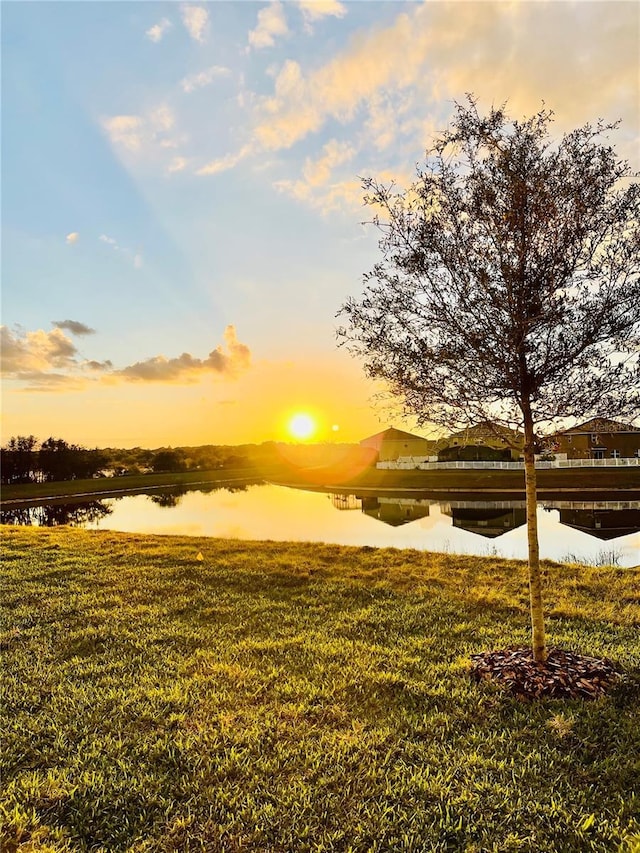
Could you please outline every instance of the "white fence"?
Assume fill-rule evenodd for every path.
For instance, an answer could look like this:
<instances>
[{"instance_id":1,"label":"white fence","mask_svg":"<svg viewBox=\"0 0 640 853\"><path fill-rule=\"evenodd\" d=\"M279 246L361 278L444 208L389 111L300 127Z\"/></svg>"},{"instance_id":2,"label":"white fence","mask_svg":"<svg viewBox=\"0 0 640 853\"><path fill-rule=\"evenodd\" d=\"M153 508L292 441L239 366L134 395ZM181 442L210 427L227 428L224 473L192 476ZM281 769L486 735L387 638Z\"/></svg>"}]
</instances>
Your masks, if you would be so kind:
<instances>
[{"instance_id":1,"label":"white fence","mask_svg":"<svg viewBox=\"0 0 640 853\"><path fill-rule=\"evenodd\" d=\"M386 470L437 470L460 469L485 470L524 470L524 462L506 461L452 461L434 462L415 457L401 457L397 460L378 462L376 468ZM536 469L611 467L629 467L640 466L640 458L632 457L622 458L590 459L570 459L536 460Z\"/></svg>"}]
</instances>

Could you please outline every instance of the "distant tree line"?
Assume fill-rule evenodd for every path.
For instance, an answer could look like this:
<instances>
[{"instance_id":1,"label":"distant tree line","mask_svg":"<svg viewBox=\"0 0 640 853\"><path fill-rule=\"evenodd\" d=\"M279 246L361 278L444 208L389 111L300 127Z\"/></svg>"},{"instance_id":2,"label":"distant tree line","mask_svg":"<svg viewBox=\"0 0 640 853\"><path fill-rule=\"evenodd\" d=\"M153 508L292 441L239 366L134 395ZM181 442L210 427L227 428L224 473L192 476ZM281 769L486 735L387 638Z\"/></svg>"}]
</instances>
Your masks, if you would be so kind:
<instances>
[{"instance_id":1,"label":"distant tree line","mask_svg":"<svg viewBox=\"0 0 640 853\"><path fill-rule=\"evenodd\" d=\"M125 449L119 448L88 449L59 438L50 437L41 443L34 435L12 437L4 447L0 448L0 481L4 484L36 483L90 478L190 471L208 471L217 469L244 470L250 472L270 470L286 462L303 466L314 466L339 461L352 446L342 444L299 446L268 441L261 444L188 446L147 449L138 447Z\"/></svg>"},{"instance_id":2,"label":"distant tree line","mask_svg":"<svg viewBox=\"0 0 640 853\"><path fill-rule=\"evenodd\" d=\"M107 463L107 456L98 449L88 449L51 436L40 444L34 435L12 437L6 445L0 449L0 475L2 484L32 483L93 478Z\"/></svg>"},{"instance_id":3,"label":"distant tree line","mask_svg":"<svg viewBox=\"0 0 640 853\"><path fill-rule=\"evenodd\" d=\"M145 449L139 447L128 449L109 448L101 449L89 449L51 436L41 443L34 435L12 437L0 450L0 481L4 484L36 483L102 477L203 470L250 468L258 464L270 461L275 455L275 443L268 442L263 445L248 445L240 447L208 445L196 447Z\"/></svg>"}]
</instances>

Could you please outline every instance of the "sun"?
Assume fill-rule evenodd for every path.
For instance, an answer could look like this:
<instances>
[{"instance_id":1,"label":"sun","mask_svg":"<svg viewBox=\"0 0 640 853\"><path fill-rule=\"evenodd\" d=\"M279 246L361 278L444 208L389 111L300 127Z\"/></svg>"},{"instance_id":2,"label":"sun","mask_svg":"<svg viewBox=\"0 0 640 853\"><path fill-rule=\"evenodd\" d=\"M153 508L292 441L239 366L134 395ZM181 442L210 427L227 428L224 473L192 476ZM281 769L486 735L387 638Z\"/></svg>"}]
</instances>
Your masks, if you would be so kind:
<instances>
[{"instance_id":1,"label":"sun","mask_svg":"<svg viewBox=\"0 0 640 853\"><path fill-rule=\"evenodd\" d=\"M288 431L295 439L304 440L310 438L316 430L316 424L313 418L308 413L296 413L290 420L288 424Z\"/></svg>"}]
</instances>

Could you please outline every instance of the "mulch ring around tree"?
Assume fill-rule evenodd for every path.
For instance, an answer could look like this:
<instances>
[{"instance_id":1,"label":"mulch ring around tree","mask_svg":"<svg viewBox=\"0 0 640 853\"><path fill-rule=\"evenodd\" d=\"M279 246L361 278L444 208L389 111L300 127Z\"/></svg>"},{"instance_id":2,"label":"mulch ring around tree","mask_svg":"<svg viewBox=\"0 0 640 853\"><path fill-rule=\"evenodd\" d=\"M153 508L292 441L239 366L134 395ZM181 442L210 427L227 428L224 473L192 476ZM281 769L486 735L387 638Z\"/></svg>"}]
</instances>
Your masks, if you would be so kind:
<instances>
[{"instance_id":1,"label":"mulch ring around tree","mask_svg":"<svg viewBox=\"0 0 640 853\"><path fill-rule=\"evenodd\" d=\"M547 661L543 663L534 662L531 648L513 648L471 655L471 677L478 682L489 681L504 687L517 697L526 700L545 698L593 700L605 695L621 678L623 672L609 659L599 659L553 648L549 650Z\"/></svg>"}]
</instances>

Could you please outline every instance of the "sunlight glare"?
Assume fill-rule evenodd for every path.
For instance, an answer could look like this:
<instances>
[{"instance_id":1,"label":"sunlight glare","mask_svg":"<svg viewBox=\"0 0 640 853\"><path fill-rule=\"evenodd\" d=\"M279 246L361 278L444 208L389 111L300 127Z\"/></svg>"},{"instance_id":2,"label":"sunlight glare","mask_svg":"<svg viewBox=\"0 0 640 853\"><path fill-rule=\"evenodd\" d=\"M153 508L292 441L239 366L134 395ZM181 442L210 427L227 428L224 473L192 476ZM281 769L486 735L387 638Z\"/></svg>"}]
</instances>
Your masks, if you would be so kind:
<instances>
[{"instance_id":1,"label":"sunlight glare","mask_svg":"<svg viewBox=\"0 0 640 853\"><path fill-rule=\"evenodd\" d=\"M316 429L316 425L312 417L305 413L298 413L292 417L288 425L289 433L295 438L301 440L310 438Z\"/></svg>"}]
</instances>

